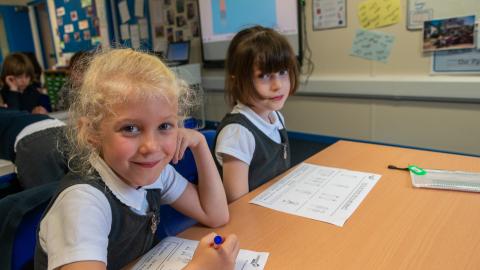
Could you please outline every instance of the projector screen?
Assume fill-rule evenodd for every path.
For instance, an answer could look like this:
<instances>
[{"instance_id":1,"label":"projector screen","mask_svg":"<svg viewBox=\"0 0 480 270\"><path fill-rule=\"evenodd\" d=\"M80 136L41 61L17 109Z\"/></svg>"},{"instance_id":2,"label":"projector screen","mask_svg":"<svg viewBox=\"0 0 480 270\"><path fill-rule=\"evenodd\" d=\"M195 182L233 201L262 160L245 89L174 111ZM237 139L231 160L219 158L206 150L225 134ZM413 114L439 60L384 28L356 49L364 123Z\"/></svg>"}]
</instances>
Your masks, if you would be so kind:
<instances>
[{"instance_id":1,"label":"projector screen","mask_svg":"<svg viewBox=\"0 0 480 270\"><path fill-rule=\"evenodd\" d=\"M199 8L202 51L202 56L205 67L223 67L229 43L236 33L245 28L255 25L260 25L274 29L285 36L290 43L300 62L302 57L299 15L299 5L298 0L198 0Z\"/></svg>"}]
</instances>

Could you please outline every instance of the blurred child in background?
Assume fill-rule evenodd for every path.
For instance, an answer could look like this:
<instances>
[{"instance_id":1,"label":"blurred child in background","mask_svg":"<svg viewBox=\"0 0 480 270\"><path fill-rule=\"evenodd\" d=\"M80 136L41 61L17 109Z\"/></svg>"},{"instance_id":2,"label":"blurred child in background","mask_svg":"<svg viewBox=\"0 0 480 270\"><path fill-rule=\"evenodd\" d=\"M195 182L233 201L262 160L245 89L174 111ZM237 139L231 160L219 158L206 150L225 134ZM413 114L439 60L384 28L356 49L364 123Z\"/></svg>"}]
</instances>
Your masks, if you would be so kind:
<instances>
[{"instance_id":1,"label":"blurred child in background","mask_svg":"<svg viewBox=\"0 0 480 270\"><path fill-rule=\"evenodd\" d=\"M2 98L8 109L25 110L32 113L43 114L49 113L45 105L43 100L48 98L37 85L32 84L32 79L35 77L33 65L27 56L21 53L13 53L5 57L0 77L3 84L1 91Z\"/></svg>"}]
</instances>

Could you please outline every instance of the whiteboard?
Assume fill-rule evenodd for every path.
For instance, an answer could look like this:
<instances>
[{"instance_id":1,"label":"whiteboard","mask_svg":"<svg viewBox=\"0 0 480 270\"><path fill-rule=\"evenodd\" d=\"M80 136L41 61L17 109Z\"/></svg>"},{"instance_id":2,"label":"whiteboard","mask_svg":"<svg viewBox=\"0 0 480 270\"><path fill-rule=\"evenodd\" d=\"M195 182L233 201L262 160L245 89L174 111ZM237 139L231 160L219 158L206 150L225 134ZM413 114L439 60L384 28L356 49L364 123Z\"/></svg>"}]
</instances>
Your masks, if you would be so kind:
<instances>
[{"instance_id":1,"label":"whiteboard","mask_svg":"<svg viewBox=\"0 0 480 270\"><path fill-rule=\"evenodd\" d=\"M480 16L480 5L479 0L408 0L407 25L408 30L421 29L423 25L422 20L426 19L456 17L470 15L477 15L477 20Z\"/></svg>"}]
</instances>

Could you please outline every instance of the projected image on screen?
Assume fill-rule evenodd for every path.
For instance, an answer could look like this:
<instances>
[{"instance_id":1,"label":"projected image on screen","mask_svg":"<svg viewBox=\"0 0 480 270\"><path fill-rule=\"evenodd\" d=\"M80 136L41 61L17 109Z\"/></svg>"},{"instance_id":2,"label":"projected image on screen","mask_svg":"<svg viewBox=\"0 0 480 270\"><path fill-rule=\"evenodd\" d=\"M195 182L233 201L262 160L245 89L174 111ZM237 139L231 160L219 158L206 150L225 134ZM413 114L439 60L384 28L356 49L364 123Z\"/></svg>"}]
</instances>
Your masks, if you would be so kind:
<instances>
[{"instance_id":1,"label":"projected image on screen","mask_svg":"<svg viewBox=\"0 0 480 270\"><path fill-rule=\"evenodd\" d=\"M276 0L246 0L238 1L216 0L212 0L212 8L213 34L222 34L235 33L247 25L251 25L253 21L258 24L272 28L277 28L276 7Z\"/></svg>"},{"instance_id":2,"label":"projected image on screen","mask_svg":"<svg viewBox=\"0 0 480 270\"><path fill-rule=\"evenodd\" d=\"M203 62L207 65L211 63L220 64L224 63L226 52L231 40L237 32L254 25L260 25L274 29L286 37L299 59L301 59L300 25L298 20L299 4L299 0L202 0L198 2L199 8Z\"/></svg>"}]
</instances>

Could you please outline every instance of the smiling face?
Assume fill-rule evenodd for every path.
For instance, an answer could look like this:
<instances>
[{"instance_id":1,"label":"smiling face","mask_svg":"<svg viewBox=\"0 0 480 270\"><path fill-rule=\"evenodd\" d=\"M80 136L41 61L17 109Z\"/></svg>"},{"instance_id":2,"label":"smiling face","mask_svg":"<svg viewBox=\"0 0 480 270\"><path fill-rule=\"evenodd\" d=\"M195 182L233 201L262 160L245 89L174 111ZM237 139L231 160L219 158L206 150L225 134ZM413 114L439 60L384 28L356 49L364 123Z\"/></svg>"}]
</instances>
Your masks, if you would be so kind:
<instances>
[{"instance_id":1,"label":"smiling face","mask_svg":"<svg viewBox=\"0 0 480 270\"><path fill-rule=\"evenodd\" d=\"M114 115L107 116L101 123L99 137L95 140L99 145L100 155L113 171L127 184L135 188L151 184L157 179L161 172L171 160L175 152L178 128L177 123L177 102L164 96L134 101L129 101L113 106Z\"/></svg>"},{"instance_id":2,"label":"smiling face","mask_svg":"<svg viewBox=\"0 0 480 270\"><path fill-rule=\"evenodd\" d=\"M256 67L254 67L253 84L259 97L254 99L251 103L251 106L254 111L264 119L268 121L268 116L274 111L282 109L290 91L290 78L287 70L283 70L276 72L268 73L264 73Z\"/></svg>"}]
</instances>

